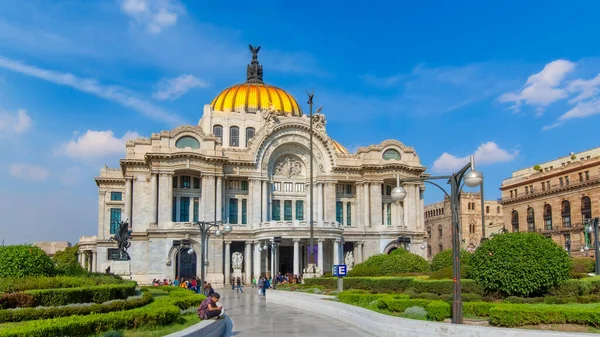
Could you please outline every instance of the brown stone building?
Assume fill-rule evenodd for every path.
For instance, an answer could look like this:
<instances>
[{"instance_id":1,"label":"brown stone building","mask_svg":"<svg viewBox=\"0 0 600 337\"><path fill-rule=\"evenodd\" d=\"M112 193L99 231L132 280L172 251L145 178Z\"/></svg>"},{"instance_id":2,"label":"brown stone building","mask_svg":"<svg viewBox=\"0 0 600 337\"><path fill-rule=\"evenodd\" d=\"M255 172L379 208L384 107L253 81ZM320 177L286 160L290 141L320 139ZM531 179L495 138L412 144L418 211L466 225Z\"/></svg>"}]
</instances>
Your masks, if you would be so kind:
<instances>
[{"instance_id":1,"label":"brown stone building","mask_svg":"<svg viewBox=\"0 0 600 337\"><path fill-rule=\"evenodd\" d=\"M572 153L567 156L551 161L513 172L512 177L503 181L501 189L502 193L502 204L505 210L505 221L508 229L514 232L519 231L538 232L549 237L569 251L578 254L585 246L589 239L584 230L584 220L600 216L600 147L579 153Z\"/></svg>"},{"instance_id":2,"label":"brown stone building","mask_svg":"<svg viewBox=\"0 0 600 337\"><path fill-rule=\"evenodd\" d=\"M428 256L430 259L436 254L443 250L451 248L452 232L451 222L452 222L450 203L447 197L443 201L431 204L425 206L425 226L427 233ZM461 227L461 236L462 248L467 249L473 249L479 245L482 237L482 233L481 200L480 193L474 193L462 192L460 200L460 212L459 216ZM484 201L485 227L485 237L489 237L490 234L498 233L504 226L504 221L502 207L497 201L489 200Z\"/></svg>"},{"instance_id":3,"label":"brown stone building","mask_svg":"<svg viewBox=\"0 0 600 337\"><path fill-rule=\"evenodd\" d=\"M67 242L34 242L33 245L38 247L42 249L45 253L51 257L55 255L58 252L66 249L67 248L71 247L71 243Z\"/></svg>"}]
</instances>

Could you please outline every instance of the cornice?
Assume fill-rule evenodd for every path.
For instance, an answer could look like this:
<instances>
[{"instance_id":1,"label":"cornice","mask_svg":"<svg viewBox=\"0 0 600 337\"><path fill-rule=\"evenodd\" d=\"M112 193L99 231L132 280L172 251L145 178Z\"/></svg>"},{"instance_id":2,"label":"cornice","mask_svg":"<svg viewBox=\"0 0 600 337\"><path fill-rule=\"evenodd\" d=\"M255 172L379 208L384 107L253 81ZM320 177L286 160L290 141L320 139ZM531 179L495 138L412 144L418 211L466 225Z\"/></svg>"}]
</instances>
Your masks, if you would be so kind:
<instances>
[{"instance_id":1,"label":"cornice","mask_svg":"<svg viewBox=\"0 0 600 337\"><path fill-rule=\"evenodd\" d=\"M502 205L508 205L525 201L546 197L564 192L590 187L600 184L600 179L595 179L571 185L564 186L556 188L554 187L549 190L538 192L531 194L524 195L516 198L511 198L498 202Z\"/></svg>"}]
</instances>

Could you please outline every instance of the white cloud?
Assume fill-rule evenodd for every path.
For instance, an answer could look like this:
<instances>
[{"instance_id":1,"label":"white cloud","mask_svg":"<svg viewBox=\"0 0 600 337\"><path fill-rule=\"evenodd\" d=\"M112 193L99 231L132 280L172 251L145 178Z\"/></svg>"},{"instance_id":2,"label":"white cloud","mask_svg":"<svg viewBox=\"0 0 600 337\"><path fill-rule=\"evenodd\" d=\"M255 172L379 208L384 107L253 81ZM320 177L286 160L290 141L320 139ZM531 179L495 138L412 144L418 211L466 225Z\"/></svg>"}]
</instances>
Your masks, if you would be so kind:
<instances>
[{"instance_id":1,"label":"white cloud","mask_svg":"<svg viewBox=\"0 0 600 337\"><path fill-rule=\"evenodd\" d=\"M99 158L114 155L124 154L125 150L125 143L128 141L139 137L139 133L128 131L123 137L119 138L115 137L113 131L100 131L88 130L87 132L76 139L70 141L59 146L56 151L56 154L79 159L86 159Z\"/></svg>"},{"instance_id":2,"label":"white cloud","mask_svg":"<svg viewBox=\"0 0 600 337\"><path fill-rule=\"evenodd\" d=\"M518 150L509 151L502 149L494 142L489 142L481 144L474 153L476 165L486 165L504 162L509 162L513 160L518 156L519 152ZM459 157L448 153L444 153L437 159L436 159L433 165L432 170L436 172L448 172L457 171L469 162L469 156Z\"/></svg>"},{"instance_id":3,"label":"white cloud","mask_svg":"<svg viewBox=\"0 0 600 337\"><path fill-rule=\"evenodd\" d=\"M548 63L541 72L531 75L528 79L523 89L519 91L506 93L499 97L500 102L514 102L513 108L518 110L522 103L534 106L538 108L538 115L546 107L552 103L567 97L568 93L565 88L559 88L565 77L575 68L575 64L567 60L559 59Z\"/></svg>"},{"instance_id":4,"label":"white cloud","mask_svg":"<svg viewBox=\"0 0 600 337\"><path fill-rule=\"evenodd\" d=\"M542 131L547 131L560 126L563 124L561 123L555 123L553 124L544 126L542 129Z\"/></svg>"},{"instance_id":5,"label":"white cloud","mask_svg":"<svg viewBox=\"0 0 600 337\"><path fill-rule=\"evenodd\" d=\"M201 88L205 88L209 85L206 81L199 79L194 76L190 74L185 74L173 79L164 79L159 82L157 86L157 89L153 95L154 98L158 100L174 100L180 97L186 93L191 89L198 87Z\"/></svg>"},{"instance_id":6,"label":"white cloud","mask_svg":"<svg viewBox=\"0 0 600 337\"><path fill-rule=\"evenodd\" d=\"M178 15L184 14L185 10L183 6L178 0L123 0L121 4L121 11L132 19L133 23L145 27L151 34L159 34L163 29L176 24L178 19Z\"/></svg>"},{"instance_id":7,"label":"white cloud","mask_svg":"<svg viewBox=\"0 0 600 337\"><path fill-rule=\"evenodd\" d=\"M572 108L558 118L559 121L564 121L569 119L578 118L584 118L593 115L600 114L600 97L595 97L594 99L587 101L579 102Z\"/></svg>"},{"instance_id":8,"label":"white cloud","mask_svg":"<svg viewBox=\"0 0 600 337\"><path fill-rule=\"evenodd\" d=\"M4 133L13 132L18 134L22 133L28 130L31 126L32 122L30 117L25 109L19 109L16 114L12 114L7 112L0 112L0 134Z\"/></svg>"},{"instance_id":9,"label":"white cloud","mask_svg":"<svg viewBox=\"0 0 600 337\"><path fill-rule=\"evenodd\" d=\"M139 98L128 90L122 87L116 86L105 86L92 79L80 78L70 73L64 73L43 69L33 66L28 65L0 56L0 68L7 69L19 73L45 80L56 84L68 86L77 90L88 93L119 104L137 111L153 119L175 125L182 124L182 121L176 116L162 109L143 99Z\"/></svg>"},{"instance_id":10,"label":"white cloud","mask_svg":"<svg viewBox=\"0 0 600 337\"><path fill-rule=\"evenodd\" d=\"M10 165L9 170L11 177L17 178L29 181L41 181L45 180L49 176L49 172L44 168L39 166L28 164L23 163L14 164Z\"/></svg>"}]
</instances>

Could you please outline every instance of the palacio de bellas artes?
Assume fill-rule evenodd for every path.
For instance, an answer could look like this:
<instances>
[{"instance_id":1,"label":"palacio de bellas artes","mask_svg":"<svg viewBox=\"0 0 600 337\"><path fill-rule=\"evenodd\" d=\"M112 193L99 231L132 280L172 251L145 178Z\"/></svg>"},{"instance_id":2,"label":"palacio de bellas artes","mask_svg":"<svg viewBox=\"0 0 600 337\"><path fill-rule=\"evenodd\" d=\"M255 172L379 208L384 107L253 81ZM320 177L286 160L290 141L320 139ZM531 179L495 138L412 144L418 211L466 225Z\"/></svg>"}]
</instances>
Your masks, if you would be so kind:
<instances>
[{"instance_id":1,"label":"palacio de bellas artes","mask_svg":"<svg viewBox=\"0 0 600 337\"><path fill-rule=\"evenodd\" d=\"M332 272L333 265L345 263L349 269L373 255L403 248L427 258L425 242L423 182L404 185L408 194L403 202L394 202L390 194L398 179L427 175L416 151L398 140L388 140L350 152L326 134L326 112L306 104L306 97L297 100L284 90L263 82L263 67L258 60L259 47L250 47L253 59L247 67L246 82L223 89L205 109L197 125L185 125L126 142L126 156L114 168L104 167L95 179L98 187L98 234L80 238L80 262L92 271L103 272L109 268L112 273L126 275L143 284L149 284L153 279L200 278L202 242L198 221L212 224L207 237L205 268L206 280L214 285L228 284L236 274L245 282L273 271L312 277ZM119 231L120 221L128 221L130 228L130 261L120 255L112 237ZM310 214L311 187L313 191L313 262L310 256Z\"/></svg>"}]
</instances>

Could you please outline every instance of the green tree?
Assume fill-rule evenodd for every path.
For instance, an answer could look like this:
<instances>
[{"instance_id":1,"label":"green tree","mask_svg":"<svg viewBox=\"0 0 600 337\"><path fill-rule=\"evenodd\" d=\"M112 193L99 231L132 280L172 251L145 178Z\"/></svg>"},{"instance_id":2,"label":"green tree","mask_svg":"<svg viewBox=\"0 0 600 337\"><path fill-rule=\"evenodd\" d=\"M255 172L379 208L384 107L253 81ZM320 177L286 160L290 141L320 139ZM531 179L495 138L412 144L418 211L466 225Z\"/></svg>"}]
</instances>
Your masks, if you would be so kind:
<instances>
[{"instance_id":1,"label":"green tree","mask_svg":"<svg viewBox=\"0 0 600 337\"><path fill-rule=\"evenodd\" d=\"M78 263L78 247L76 244L75 246L66 248L66 249L58 252L51 258L55 266L56 273L62 275L74 276L87 274L87 271Z\"/></svg>"},{"instance_id":2,"label":"green tree","mask_svg":"<svg viewBox=\"0 0 600 337\"><path fill-rule=\"evenodd\" d=\"M536 233L506 233L497 235L481 244L471 258L469 271L470 277L481 283L489 291L499 291L506 295L515 296L527 296L540 294L561 282L568 279L570 275L572 264L567 252L553 241Z\"/></svg>"},{"instance_id":3,"label":"green tree","mask_svg":"<svg viewBox=\"0 0 600 337\"><path fill-rule=\"evenodd\" d=\"M436 254L433 258L431 262L431 267L432 271L438 271L438 270L452 266L452 249L447 249ZM465 250L461 250L460 257L461 261L461 265L468 265L473 254Z\"/></svg>"},{"instance_id":4,"label":"green tree","mask_svg":"<svg viewBox=\"0 0 600 337\"><path fill-rule=\"evenodd\" d=\"M4 246L0 247L0 277L16 277L39 276L50 276L54 274L55 270L51 259L43 250L36 246L28 245L12 245L10 246Z\"/></svg>"}]
</instances>

